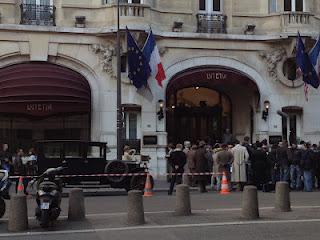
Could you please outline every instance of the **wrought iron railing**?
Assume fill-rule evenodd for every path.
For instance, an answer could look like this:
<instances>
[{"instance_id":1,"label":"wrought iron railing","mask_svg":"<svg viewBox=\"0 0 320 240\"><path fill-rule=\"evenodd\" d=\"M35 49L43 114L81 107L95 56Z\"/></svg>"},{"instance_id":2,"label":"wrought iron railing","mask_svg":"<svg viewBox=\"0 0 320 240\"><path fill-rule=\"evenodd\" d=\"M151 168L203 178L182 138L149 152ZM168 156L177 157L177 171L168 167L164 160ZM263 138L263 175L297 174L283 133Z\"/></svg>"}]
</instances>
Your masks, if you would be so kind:
<instances>
[{"instance_id":1,"label":"wrought iron railing","mask_svg":"<svg viewBox=\"0 0 320 240\"><path fill-rule=\"evenodd\" d=\"M127 16L140 17L144 17L144 10L146 6L141 4L120 4L120 16Z\"/></svg>"},{"instance_id":2,"label":"wrought iron railing","mask_svg":"<svg viewBox=\"0 0 320 240\"><path fill-rule=\"evenodd\" d=\"M285 25L296 24L294 25L310 24L310 18L311 14L306 12L285 12L284 14L283 12L284 23Z\"/></svg>"},{"instance_id":3,"label":"wrought iron railing","mask_svg":"<svg viewBox=\"0 0 320 240\"><path fill-rule=\"evenodd\" d=\"M51 5L47 5L29 4L22 4L20 5L21 13L21 19L20 24L31 25L37 25L54 26L56 25L55 20L55 10L56 10L55 6Z\"/></svg>"},{"instance_id":4,"label":"wrought iron railing","mask_svg":"<svg viewBox=\"0 0 320 240\"><path fill-rule=\"evenodd\" d=\"M220 14L209 14L203 13L205 14L200 13L198 15L197 13L198 25L197 32L204 33L226 33L226 24L227 16Z\"/></svg>"}]
</instances>

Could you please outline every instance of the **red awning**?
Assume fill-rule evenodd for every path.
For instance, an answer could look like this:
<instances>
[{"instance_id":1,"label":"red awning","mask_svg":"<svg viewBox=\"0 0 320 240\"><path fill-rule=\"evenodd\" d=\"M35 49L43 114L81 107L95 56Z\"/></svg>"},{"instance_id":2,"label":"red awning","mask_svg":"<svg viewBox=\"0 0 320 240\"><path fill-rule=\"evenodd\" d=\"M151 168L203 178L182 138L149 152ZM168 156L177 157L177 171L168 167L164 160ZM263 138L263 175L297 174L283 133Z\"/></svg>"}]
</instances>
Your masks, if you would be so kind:
<instances>
[{"instance_id":1,"label":"red awning","mask_svg":"<svg viewBox=\"0 0 320 240\"><path fill-rule=\"evenodd\" d=\"M25 114L35 116L46 116L63 113L85 113L90 112L91 106L91 92L90 87L86 79L80 74L70 69L57 65L46 63L24 63L10 66L0 69L0 113L6 113Z\"/></svg>"}]
</instances>

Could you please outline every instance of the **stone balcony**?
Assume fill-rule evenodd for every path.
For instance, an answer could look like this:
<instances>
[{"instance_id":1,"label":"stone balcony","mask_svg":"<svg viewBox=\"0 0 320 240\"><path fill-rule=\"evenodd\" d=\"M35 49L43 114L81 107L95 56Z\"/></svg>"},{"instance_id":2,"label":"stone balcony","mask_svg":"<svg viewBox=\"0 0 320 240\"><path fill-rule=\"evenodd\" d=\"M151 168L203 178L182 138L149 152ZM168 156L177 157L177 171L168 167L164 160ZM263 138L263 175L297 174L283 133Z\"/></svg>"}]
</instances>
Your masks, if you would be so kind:
<instances>
[{"instance_id":1,"label":"stone balcony","mask_svg":"<svg viewBox=\"0 0 320 240\"><path fill-rule=\"evenodd\" d=\"M120 4L120 16L137 17L144 17L145 15L145 11L146 5L138 4Z\"/></svg>"},{"instance_id":2,"label":"stone balcony","mask_svg":"<svg viewBox=\"0 0 320 240\"><path fill-rule=\"evenodd\" d=\"M226 16L222 14L212 14L200 13L198 14L197 15L197 19L198 23L197 26L197 32L202 33L226 33L226 24L227 16Z\"/></svg>"},{"instance_id":3,"label":"stone balcony","mask_svg":"<svg viewBox=\"0 0 320 240\"><path fill-rule=\"evenodd\" d=\"M296 32L299 30L303 31L304 30L311 30L312 26L311 22L312 14L307 12L285 12L281 14L281 18L283 29L286 32Z\"/></svg>"}]
</instances>

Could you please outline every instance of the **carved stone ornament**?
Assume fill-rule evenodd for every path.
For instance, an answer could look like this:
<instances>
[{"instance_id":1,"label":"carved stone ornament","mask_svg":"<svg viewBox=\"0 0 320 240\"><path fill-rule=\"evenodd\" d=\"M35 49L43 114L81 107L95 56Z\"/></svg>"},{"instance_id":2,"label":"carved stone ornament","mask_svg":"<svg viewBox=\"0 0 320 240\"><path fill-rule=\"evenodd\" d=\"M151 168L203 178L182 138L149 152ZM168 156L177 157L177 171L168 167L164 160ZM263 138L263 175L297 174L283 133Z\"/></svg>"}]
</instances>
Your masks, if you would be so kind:
<instances>
[{"instance_id":1,"label":"carved stone ornament","mask_svg":"<svg viewBox=\"0 0 320 240\"><path fill-rule=\"evenodd\" d=\"M169 49L166 47L160 47L159 50L160 55L162 56L167 53Z\"/></svg>"},{"instance_id":2,"label":"carved stone ornament","mask_svg":"<svg viewBox=\"0 0 320 240\"><path fill-rule=\"evenodd\" d=\"M266 61L267 65L267 70L269 74L270 77L276 81L280 80L279 79L278 74L278 65L286 56L286 50L283 48L278 48L280 49L275 49L269 52L267 52L265 51L260 53L260 56Z\"/></svg>"},{"instance_id":3,"label":"carved stone ornament","mask_svg":"<svg viewBox=\"0 0 320 240\"><path fill-rule=\"evenodd\" d=\"M91 45L91 47L92 51L96 54L99 54L101 61L102 66L104 71L113 76L115 75L113 68L113 58L116 54L116 52L114 46L110 45L107 47L104 46L100 44L95 44Z\"/></svg>"}]
</instances>

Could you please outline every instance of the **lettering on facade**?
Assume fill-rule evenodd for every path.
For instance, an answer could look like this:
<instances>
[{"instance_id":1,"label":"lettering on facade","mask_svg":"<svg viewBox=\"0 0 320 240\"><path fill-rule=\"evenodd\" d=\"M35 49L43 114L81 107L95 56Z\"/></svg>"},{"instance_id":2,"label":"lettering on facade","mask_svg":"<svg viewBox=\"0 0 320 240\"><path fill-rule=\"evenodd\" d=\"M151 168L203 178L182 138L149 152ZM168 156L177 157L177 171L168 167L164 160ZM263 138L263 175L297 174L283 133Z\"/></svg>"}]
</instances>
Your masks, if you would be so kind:
<instances>
[{"instance_id":1,"label":"lettering on facade","mask_svg":"<svg viewBox=\"0 0 320 240\"><path fill-rule=\"evenodd\" d=\"M227 78L227 74L220 72L215 72L211 73L207 73L206 76L208 80L223 80Z\"/></svg>"},{"instance_id":2,"label":"lettering on facade","mask_svg":"<svg viewBox=\"0 0 320 240\"><path fill-rule=\"evenodd\" d=\"M53 109L52 104L27 104L26 106L26 110L29 112L51 112Z\"/></svg>"}]
</instances>

